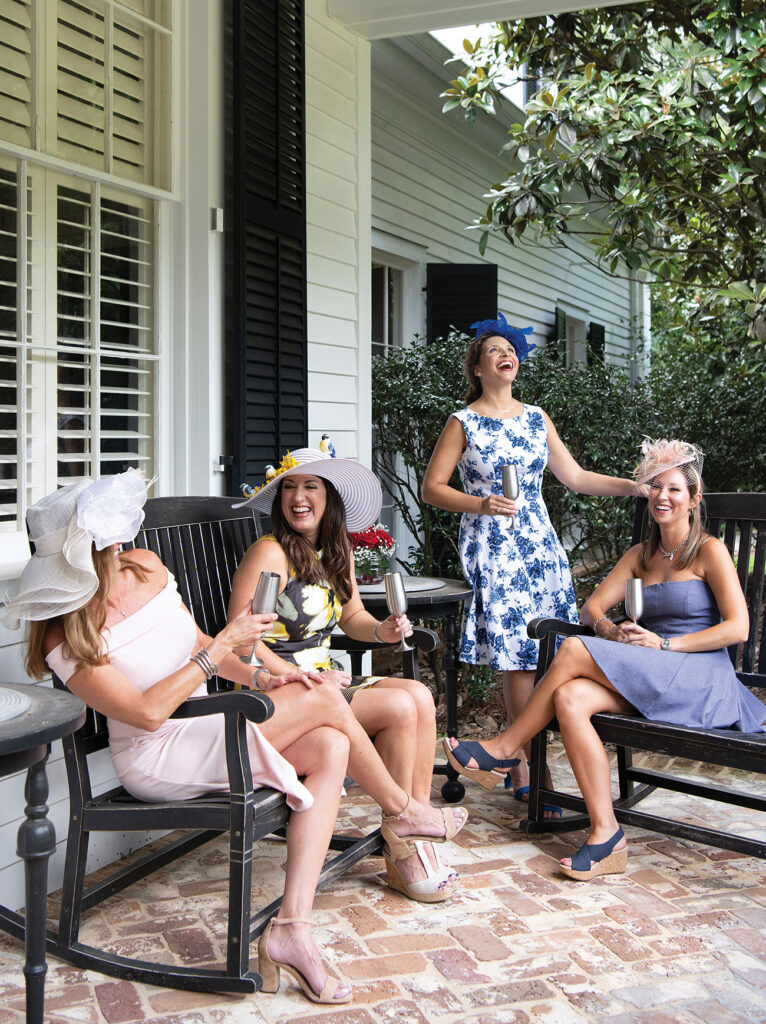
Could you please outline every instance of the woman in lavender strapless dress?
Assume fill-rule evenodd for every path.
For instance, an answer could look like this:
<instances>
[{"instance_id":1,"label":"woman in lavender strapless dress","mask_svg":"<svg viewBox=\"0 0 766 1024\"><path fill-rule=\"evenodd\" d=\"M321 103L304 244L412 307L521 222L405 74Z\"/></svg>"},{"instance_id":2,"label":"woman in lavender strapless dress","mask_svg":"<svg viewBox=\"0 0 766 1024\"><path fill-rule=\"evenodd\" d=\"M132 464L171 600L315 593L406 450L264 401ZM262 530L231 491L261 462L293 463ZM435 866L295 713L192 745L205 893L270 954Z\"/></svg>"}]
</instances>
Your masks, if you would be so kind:
<instances>
[{"instance_id":1,"label":"woman in lavender strapless dress","mask_svg":"<svg viewBox=\"0 0 766 1024\"><path fill-rule=\"evenodd\" d=\"M561 861L562 872L578 880L624 870L627 854L625 839L613 813L608 757L590 720L596 712L640 713L649 719L702 728L735 728L745 732L765 732L766 706L739 682L725 648L748 638L748 611L732 560L724 544L704 532L700 517L702 452L682 441L644 442L644 457L636 471L638 483L650 482L649 509L653 522L648 541L627 551L583 608L581 621L593 625L596 637L567 637L520 718L496 738L482 744L444 740L446 754L455 768L488 788L502 780L522 745L556 716L564 744L591 820L589 841L575 855ZM629 578L643 580L644 612L639 624L628 622L618 626L605 613L621 602Z\"/></svg>"}]
</instances>

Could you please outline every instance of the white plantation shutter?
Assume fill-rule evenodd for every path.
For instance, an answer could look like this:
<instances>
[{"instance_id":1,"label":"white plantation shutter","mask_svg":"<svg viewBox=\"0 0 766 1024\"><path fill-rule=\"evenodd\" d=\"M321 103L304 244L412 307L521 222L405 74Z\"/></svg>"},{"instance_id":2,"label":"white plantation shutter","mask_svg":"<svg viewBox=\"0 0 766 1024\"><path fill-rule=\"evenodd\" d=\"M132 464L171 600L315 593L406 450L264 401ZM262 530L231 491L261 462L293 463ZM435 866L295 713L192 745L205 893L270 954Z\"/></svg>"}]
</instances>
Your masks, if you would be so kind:
<instances>
[{"instance_id":1,"label":"white plantation shutter","mask_svg":"<svg viewBox=\"0 0 766 1024\"><path fill-rule=\"evenodd\" d=\"M156 366L153 323L153 277L154 247L150 201L101 195L95 186L91 192L59 185L57 199L57 406L57 477L60 484L77 477L110 475L133 465L151 471L153 459L152 399Z\"/></svg>"},{"instance_id":2,"label":"white plantation shutter","mask_svg":"<svg viewBox=\"0 0 766 1024\"><path fill-rule=\"evenodd\" d=\"M20 146L34 147L34 70L33 33L30 0L0 0L0 137Z\"/></svg>"},{"instance_id":3,"label":"white plantation shutter","mask_svg":"<svg viewBox=\"0 0 766 1024\"><path fill-rule=\"evenodd\" d=\"M148 117L149 105L164 107L170 61L169 36L152 23L130 15L117 5L92 1L86 5L72 0L57 0L57 107L55 143L49 139L50 150L65 158L139 182L167 187L163 168L169 164L166 159L155 160L157 120ZM164 133L159 136L167 146L168 136Z\"/></svg>"},{"instance_id":4,"label":"white plantation shutter","mask_svg":"<svg viewBox=\"0 0 766 1024\"><path fill-rule=\"evenodd\" d=\"M0 532L22 530L26 509L42 495L77 478L106 476L136 465L152 475L156 469L155 409L158 391L158 354L156 340L156 232L160 200L146 196L147 188L170 188L170 98L173 0L0 0ZM65 175L56 159L76 168Z\"/></svg>"}]
</instances>

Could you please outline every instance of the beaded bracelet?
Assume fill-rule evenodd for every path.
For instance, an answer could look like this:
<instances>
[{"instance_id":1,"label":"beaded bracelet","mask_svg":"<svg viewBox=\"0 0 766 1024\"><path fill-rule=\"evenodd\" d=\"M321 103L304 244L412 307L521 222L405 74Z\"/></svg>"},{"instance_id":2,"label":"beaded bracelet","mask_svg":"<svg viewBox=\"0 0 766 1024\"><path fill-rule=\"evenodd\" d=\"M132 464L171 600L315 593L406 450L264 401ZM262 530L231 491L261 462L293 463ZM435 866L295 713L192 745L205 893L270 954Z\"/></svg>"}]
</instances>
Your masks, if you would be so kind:
<instances>
[{"instance_id":1,"label":"beaded bracelet","mask_svg":"<svg viewBox=\"0 0 766 1024\"><path fill-rule=\"evenodd\" d=\"M213 663L206 648L202 647L200 650L190 657L190 661L196 664L203 671L206 681L218 674L219 666L215 663Z\"/></svg>"},{"instance_id":2,"label":"beaded bracelet","mask_svg":"<svg viewBox=\"0 0 766 1024\"><path fill-rule=\"evenodd\" d=\"M600 636L599 635L596 628L599 623L602 621L612 622L607 616L602 616L594 621L591 628L593 629L596 636Z\"/></svg>"}]
</instances>

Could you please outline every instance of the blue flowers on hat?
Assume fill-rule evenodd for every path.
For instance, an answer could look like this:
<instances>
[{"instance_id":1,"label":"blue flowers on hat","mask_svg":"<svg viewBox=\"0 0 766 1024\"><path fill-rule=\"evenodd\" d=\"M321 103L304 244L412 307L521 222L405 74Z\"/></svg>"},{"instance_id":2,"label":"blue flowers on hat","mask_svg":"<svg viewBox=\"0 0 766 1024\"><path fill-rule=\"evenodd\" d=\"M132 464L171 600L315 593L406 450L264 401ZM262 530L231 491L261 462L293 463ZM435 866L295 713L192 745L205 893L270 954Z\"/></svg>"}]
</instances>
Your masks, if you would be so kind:
<instances>
[{"instance_id":1,"label":"blue flowers on hat","mask_svg":"<svg viewBox=\"0 0 766 1024\"><path fill-rule=\"evenodd\" d=\"M534 328L530 326L523 329L519 329L509 324L502 313L498 311L497 318L478 321L470 325L471 329L475 330L474 340L481 335L488 333L503 337L510 342L516 352L519 363L523 363L531 351L537 346L533 343L529 343L524 335L533 333Z\"/></svg>"}]
</instances>

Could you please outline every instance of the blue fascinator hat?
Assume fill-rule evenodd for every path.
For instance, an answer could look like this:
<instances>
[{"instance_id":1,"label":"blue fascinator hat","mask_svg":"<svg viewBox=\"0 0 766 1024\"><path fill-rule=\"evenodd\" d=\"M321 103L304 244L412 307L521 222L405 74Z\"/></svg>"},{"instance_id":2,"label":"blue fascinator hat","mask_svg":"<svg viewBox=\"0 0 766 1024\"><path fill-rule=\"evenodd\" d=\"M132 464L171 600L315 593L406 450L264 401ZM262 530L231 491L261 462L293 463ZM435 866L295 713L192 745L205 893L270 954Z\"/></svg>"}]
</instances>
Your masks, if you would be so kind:
<instances>
[{"instance_id":1,"label":"blue fascinator hat","mask_svg":"<svg viewBox=\"0 0 766 1024\"><path fill-rule=\"evenodd\" d=\"M475 330L474 340L483 334L491 334L503 337L510 342L516 352L520 364L524 362L531 351L537 346L533 343L529 343L525 336L534 332L534 327L519 329L509 324L502 313L498 311L497 318L478 321L470 325L471 330Z\"/></svg>"}]
</instances>

